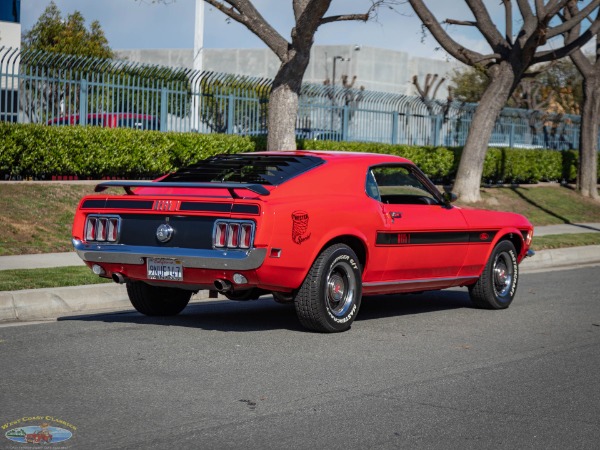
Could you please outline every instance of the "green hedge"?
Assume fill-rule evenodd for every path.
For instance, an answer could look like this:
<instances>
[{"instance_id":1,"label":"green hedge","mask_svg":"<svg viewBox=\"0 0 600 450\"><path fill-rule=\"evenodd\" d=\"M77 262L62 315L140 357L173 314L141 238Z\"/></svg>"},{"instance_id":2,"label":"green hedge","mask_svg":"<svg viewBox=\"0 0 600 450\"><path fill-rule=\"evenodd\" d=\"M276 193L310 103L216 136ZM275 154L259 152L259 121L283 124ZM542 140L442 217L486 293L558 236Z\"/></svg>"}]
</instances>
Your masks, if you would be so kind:
<instances>
[{"instance_id":1,"label":"green hedge","mask_svg":"<svg viewBox=\"0 0 600 450\"><path fill-rule=\"evenodd\" d=\"M482 183L536 183L542 181L560 181L575 182L577 174L578 152L574 150L562 151L539 149L534 150L524 149L490 148L486 155L482 179ZM351 142L342 144L330 141L313 141L305 140L300 142L303 149L330 150L338 149L343 145L344 150L392 154L408 158L414 162L431 178L437 182L451 182L455 176L460 160L462 148L428 147L419 147L403 145ZM600 164L597 171L600 180Z\"/></svg>"},{"instance_id":2,"label":"green hedge","mask_svg":"<svg viewBox=\"0 0 600 450\"><path fill-rule=\"evenodd\" d=\"M151 178L219 153L234 153L254 150L256 144L249 138L218 134L207 135L191 133L164 133L153 131L141 131L123 128L111 129L96 127L50 127L42 125L25 125L0 123L0 174L3 178L23 178L48 179L55 175L97 179L108 177L139 178Z\"/></svg>"},{"instance_id":3,"label":"green hedge","mask_svg":"<svg viewBox=\"0 0 600 450\"><path fill-rule=\"evenodd\" d=\"M76 176L81 179L122 178L152 178L215 154L265 150L266 145L265 137L253 138L219 134L167 133L126 129L108 129L96 127L51 127L39 125L0 123L0 179L18 178L49 179L53 176ZM482 182L487 183L535 183L541 181L575 181L577 172L577 151L502 149L490 148L486 156ZM430 178L439 183L448 183L455 177L462 148L424 147L375 143L299 140L299 148L317 150L341 150L393 154L413 160Z\"/></svg>"}]
</instances>

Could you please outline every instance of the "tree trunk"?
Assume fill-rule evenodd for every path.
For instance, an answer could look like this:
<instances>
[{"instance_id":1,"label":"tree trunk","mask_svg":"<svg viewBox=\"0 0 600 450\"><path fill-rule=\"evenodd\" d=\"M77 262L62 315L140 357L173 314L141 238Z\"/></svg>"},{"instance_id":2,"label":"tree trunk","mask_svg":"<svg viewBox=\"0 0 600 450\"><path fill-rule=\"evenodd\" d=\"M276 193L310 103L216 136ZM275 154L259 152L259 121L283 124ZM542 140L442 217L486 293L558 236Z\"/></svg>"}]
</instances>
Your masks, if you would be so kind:
<instances>
[{"instance_id":1,"label":"tree trunk","mask_svg":"<svg viewBox=\"0 0 600 450\"><path fill-rule=\"evenodd\" d=\"M581 129L580 136L578 179L577 188L582 196L592 198L600 202L597 185L598 175L598 146L600 111L600 77L597 72L583 80L583 97Z\"/></svg>"},{"instance_id":2,"label":"tree trunk","mask_svg":"<svg viewBox=\"0 0 600 450\"><path fill-rule=\"evenodd\" d=\"M514 89L515 79L514 69L509 63L505 62L499 65L491 76L491 81L484 93L473 117L470 129L462 154L453 190L463 202L475 202L481 200L480 189L484 163L489 141L498 116Z\"/></svg>"},{"instance_id":3,"label":"tree trunk","mask_svg":"<svg viewBox=\"0 0 600 450\"><path fill-rule=\"evenodd\" d=\"M308 65L310 53L310 48L306 54L294 49L288 51L288 59L284 61L275 77L269 99L268 116L268 130L267 151L287 150L292 151L297 149L295 135L296 122L298 111L298 105L303 76Z\"/></svg>"}]
</instances>

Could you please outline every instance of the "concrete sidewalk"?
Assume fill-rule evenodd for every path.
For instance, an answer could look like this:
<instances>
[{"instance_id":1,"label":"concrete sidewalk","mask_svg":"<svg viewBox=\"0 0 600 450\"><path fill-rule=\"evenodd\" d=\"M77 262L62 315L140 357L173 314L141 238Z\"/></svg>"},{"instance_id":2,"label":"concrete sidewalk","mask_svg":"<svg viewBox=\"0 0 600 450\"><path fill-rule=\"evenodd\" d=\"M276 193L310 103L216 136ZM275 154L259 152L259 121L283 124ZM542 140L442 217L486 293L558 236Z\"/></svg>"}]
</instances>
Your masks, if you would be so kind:
<instances>
[{"instance_id":1,"label":"concrete sidewalk","mask_svg":"<svg viewBox=\"0 0 600 450\"><path fill-rule=\"evenodd\" d=\"M127 295L125 286L112 283L94 285L43 289L0 292L0 322L5 323L19 321L53 320L60 317L115 311L133 310ZM538 251L535 256L522 262L521 267L523 273L558 269L588 265L600 265L600 245ZM42 268L84 265L75 252L47 254L7 256L0 257L0 270ZM533 248L535 249L535 236L593 232L600 232L600 223L591 223L587 224L568 224L537 227L535 231ZM208 291L202 291L192 297L192 302L208 301Z\"/></svg>"}]
</instances>

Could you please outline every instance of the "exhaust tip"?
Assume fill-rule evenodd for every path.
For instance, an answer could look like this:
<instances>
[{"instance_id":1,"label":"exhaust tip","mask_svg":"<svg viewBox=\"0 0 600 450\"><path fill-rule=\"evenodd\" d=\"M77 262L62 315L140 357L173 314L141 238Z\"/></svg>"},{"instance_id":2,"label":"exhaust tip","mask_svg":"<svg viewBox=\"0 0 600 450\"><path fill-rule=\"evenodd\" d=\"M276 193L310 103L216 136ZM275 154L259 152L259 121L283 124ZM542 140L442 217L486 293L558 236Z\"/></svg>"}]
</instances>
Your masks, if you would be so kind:
<instances>
[{"instance_id":1,"label":"exhaust tip","mask_svg":"<svg viewBox=\"0 0 600 450\"><path fill-rule=\"evenodd\" d=\"M125 282L126 281L124 276L120 273L113 273L112 275L112 279L115 283L120 284L124 284Z\"/></svg>"},{"instance_id":2,"label":"exhaust tip","mask_svg":"<svg viewBox=\"0 0 600 450\"><path fill-rule=\"evenodd\" d=\"M232 283L227 280L222 279L218 279L214 281L214 285L217 291L221 293L226 293L231 291L232 289Z\"/></svg>"}]
</instances>

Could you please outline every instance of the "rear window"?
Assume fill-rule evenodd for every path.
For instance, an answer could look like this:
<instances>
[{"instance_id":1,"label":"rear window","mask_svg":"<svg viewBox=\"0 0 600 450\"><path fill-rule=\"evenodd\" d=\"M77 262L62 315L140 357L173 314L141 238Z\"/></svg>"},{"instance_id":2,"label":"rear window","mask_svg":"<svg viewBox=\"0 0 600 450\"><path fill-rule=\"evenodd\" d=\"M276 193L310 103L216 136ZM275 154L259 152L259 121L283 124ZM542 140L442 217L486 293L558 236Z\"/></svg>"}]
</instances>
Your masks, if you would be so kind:
<instances>
[{"instance_id":1,"label":"rear window","mask_svg":"<svg viewBox=\"0 0 600 450\"><path fill-rule=\"evenodd\" d=\"M167 182L212 182L235 183L250 183L268 185L278 185L324 163L323 159L313 156L253 155L218 155L202 161L197 164L181 169L160 181Z\"/></svg>"}]
</instances>

